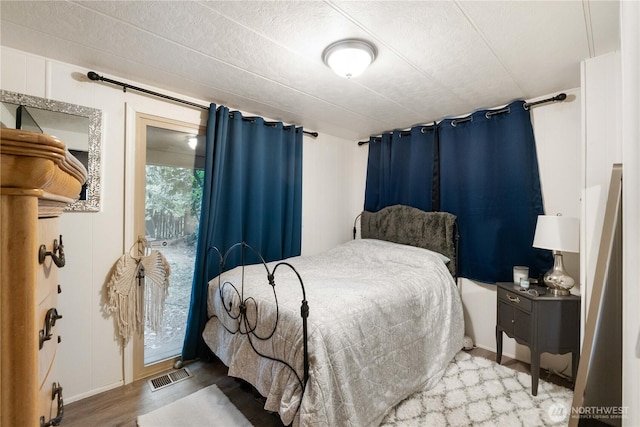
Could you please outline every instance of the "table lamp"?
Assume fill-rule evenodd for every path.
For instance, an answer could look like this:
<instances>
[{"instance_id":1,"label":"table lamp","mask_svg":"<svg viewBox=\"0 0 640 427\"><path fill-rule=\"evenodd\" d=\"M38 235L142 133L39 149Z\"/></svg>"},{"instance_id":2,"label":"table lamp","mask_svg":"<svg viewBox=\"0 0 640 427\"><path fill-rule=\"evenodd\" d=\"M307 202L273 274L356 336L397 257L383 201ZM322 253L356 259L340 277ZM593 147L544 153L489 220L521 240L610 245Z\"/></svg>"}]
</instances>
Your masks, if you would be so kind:
<instances>
[{"instance_id":1,"label":"table lamp","mask_svg":"<svg viewBox=\"0 0 640 427\"><path fill-rule=\"evenodd\" d=\"M534 239L533 243L533 247L552 250L554 259L553 267L548 272L544 274L544 283L549 289L551 294L558 296L569 295L571 289L574 285L575 281L565 270L563 262L563 256L562 252L579 252L579 222L578 218L574 218L564 217L559 214L557 216L549 215L542 215L538 216Z\"/></svg>"}]
</instances>

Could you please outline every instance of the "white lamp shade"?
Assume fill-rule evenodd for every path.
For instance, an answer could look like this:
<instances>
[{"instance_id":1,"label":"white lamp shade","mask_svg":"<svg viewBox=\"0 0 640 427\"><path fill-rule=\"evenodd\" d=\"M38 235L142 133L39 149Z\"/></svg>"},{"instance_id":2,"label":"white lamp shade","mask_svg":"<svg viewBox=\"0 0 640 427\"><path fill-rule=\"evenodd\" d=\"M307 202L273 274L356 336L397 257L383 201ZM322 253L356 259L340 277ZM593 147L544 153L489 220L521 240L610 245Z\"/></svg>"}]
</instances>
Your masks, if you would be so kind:
<instances>
[{"instance_id":1,"label":"white lamp shade","mask_svg":"<svg viewBox=\"0 0 640 427\"><path fill-rule=\"evenodd\" d=\"M533 243L533 247L566 252L579 252L579 219L561 216L543 215L538 216L534 239Z\"/></svg>"},{"instance_id":2,"label":"white lamp shade","mask_svg":"<svg viewBox=\"0 0 640 427\"><path fill-rule=\"evenodd\" d=\"M337 74L342 77L347 78L355 77L363 73L366 68L374 61L377 52L374 46L367 42L361 40L351 39L349 40L344 40L334 43L325 49L323 56L323 61Z\"/></svg>"}]
</instances>

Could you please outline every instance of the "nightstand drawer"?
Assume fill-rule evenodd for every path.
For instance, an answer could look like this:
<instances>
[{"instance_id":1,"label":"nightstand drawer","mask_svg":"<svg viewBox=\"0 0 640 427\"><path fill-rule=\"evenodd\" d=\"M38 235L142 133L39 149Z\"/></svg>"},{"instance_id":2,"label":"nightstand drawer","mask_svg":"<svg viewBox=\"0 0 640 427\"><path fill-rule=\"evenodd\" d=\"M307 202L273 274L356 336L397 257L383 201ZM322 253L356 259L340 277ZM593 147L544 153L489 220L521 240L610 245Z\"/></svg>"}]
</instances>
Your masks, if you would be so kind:
<instances>
[{"instance_id":1,"label":"nightstand drawer","mask_svg":"<svg viewBox=\"0 0 640 427\"><path fill-rule=\"evenodd\" d=\"M520 293L516 292L512 292L502 288L498 288L498 298L508 304L530 313L532 307L531 300L526 298Z\"/></svg>"},{"instance_id":2,"label":"nightstand drawer","mask_svg":"<svg viewBox=\"0 0 640 427\"><path fill-rule=\"evenodd\" d=\"M524 311L514 308L514 306L503 301L499 301L498 306L497 325L505 331L510 337L517 338L521 344L525 344L527 345L531 343L531 333L532 329L531 320L531 315Z\"/></svg>"}]
</instances>

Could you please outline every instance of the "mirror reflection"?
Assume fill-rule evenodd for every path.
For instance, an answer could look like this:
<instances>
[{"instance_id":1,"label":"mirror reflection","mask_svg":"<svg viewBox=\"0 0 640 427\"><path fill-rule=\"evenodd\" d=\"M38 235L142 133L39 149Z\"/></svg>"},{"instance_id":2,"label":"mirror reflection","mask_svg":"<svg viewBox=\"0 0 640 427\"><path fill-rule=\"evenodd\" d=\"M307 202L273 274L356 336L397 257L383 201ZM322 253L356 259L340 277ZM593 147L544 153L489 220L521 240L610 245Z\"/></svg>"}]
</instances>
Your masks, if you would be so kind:
<instances>
[{"instance_id":1,"label":"mirror reflection","mask_svg":"<svg viewBox=\"0 0 640 427\"><path fill-rule=\"evenodd\" d=\"M101 123L101 111L97 109L15 93L3 90L1 94L0 123L1 127L19 129L52 135L64 142L68 150L84 165L88 172L87 181L83 187L79 199L66 209L72 211L100 211L100 183Z\"/></svg>"}]
</instances>

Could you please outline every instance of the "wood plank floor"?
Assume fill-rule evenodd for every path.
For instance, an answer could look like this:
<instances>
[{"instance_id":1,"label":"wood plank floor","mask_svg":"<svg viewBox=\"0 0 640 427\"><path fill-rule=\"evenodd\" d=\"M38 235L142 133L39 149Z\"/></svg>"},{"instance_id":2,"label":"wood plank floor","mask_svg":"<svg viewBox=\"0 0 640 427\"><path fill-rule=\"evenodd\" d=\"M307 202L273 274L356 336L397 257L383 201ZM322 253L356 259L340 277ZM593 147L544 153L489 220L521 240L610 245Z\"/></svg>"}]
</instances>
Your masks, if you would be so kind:
<instances>
[{"instance_id":1,"label":"wood plank floor","mask_svg":"<svg viewBox=\"0 0 640 427\"><path fill-rule=\"evenodd\" d=\"M266 412L263 408L263 400L254 393L252 389L236 379L227 376L227 368L220 361L216 360L211 362L197 361L186 366L195 376L168 387L152 392L145 379L66 405L63 423L65 427L84 427L88 426L103 427L135 427L137 416L147 413L215 383L254 426L277 427L283 426L278 416ZM518 371L529 372L529 365L503 356L502 364ZM565 379L541 370L540 378L565 387L570 387L570 383ZM469 352L473 355L483 357L495 361L495 353L483 349L475 348Z\"/></svg>"}]
</instances>

